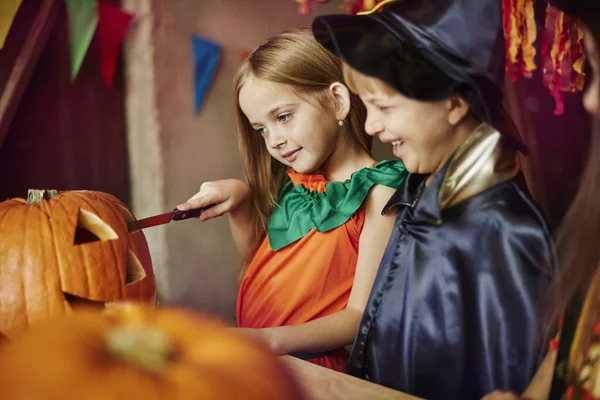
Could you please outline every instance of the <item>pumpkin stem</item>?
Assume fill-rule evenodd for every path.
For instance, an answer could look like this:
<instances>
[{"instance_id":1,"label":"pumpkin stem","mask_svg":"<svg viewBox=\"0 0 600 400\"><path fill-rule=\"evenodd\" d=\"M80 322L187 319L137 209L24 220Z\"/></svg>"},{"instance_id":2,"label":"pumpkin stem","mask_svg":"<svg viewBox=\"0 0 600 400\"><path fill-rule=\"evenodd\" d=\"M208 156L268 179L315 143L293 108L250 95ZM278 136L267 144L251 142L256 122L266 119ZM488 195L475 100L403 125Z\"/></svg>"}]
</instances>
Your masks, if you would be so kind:
<instances>
[{"instance_id":1,"label":"pumpkin stem","mask_svg":"<svg viewBox=\"0 0 600 400\"><path fill-rule=\"evenodd\" d=\"M110 353L128 363L145 371L153 373L161 373L166 367L171 359L174 349L172 342L167 339L163 333L156 329L151 327L137 326L118 326L111 329L106 336L106 346Z\"/></svg>"},{"instance_id":2,"label":"pumpkin stem","mask_svg":"<svg viewBox=\"0 0 600 400\"><path fill-rule=\"evenodd\" d=\"M29 189L26 204L37 204L41 202L41 200L49 200L59 194L58 190L41 190Z\"/></svg>"}]
</instances>

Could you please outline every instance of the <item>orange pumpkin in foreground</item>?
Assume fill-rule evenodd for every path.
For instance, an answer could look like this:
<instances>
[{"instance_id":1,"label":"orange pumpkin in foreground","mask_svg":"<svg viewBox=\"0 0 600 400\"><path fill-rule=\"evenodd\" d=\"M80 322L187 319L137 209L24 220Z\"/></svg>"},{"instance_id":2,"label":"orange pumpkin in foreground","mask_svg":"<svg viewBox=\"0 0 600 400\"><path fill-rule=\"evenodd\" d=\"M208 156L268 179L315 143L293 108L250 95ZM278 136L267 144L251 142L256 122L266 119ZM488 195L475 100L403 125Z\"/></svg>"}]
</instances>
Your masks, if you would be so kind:
<instances>
[{"instance_id":1,"label":"orange pumpkin in foreground","mask_svg":"<svg viewBox=\"0 0 600 400\"><path fill-rule=\"evenodd\" d=\"M284 365L260 344L209 318L180 310L156 309L126 304L99 312L82 311L35 325L0 347L0 397L4 400L27 399L46 399L97 400L112 399L177 400L186 399L203 400L207 399L232 400L299 400L304 398L294 380Z\"/></svg>"},{"instance_id":2,"label":"orange pumpkin in foreground","mask_svg":"<svg viewBox=\"0 0 600 400\"><path fill-rule=\"evenodd\" d=\"M0 331L10 337L33 322L69 312L74 304L93 304L102 307L107 303L129 299L156 304L156 287L148 245L142 231L128 228L135 218L125 205L116 198L106 193L90 191L68 191L64 192L31 190L27 199L13 199L0 203Z\"/></svg>"}]
</instances>

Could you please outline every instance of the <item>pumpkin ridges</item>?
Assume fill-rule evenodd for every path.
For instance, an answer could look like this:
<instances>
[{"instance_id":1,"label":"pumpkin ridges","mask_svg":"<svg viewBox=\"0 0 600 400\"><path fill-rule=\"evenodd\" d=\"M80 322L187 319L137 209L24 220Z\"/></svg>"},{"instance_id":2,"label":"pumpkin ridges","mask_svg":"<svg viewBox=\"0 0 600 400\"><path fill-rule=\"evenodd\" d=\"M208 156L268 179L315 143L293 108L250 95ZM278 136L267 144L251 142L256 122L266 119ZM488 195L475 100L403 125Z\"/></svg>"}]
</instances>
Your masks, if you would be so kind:
<instances>
[{"instance_id":1,"label":"pumpkin ridges","mask_svg":"<svg viewBox=\"0 0 600 400\"><path fill-rule=\"evenodd\" d=\"M36 262L37 259L44 259L49 270L56 261L53 250L48 251L54 244L47 245L40 238L45 238L50 227L44 212L37 207L23 207L19 205L12 208L0 208L0 237L4 238L0 242L0 330L9 336L18 331L27 328L31 322L62 313L64 307L58 278L53 274L39 274L39 270L45 267ZM28 302L30 293L34 293L38 297L46 301ZM19 227L17 236L11 231L13 226ZM8 219L3 218L9 213Z\"/></svg>"},{"instance_id":2,"label":"pumpkin ridges","mask_svg":"<svg viewBox=\"0 0 600 400\"><path fill-rule=\"evenodd\" d=\"M15 206L20 205L25 203L25 200L23 199L17 198L13 198L0 203L0 209L3 208L11 208Z\"/></svg>"},{"instance_id":3,"label":"pumpkin ridges","mask_svg":"<svg viewBox=\"0 0 600 400\"><path fill-rule=\"evenodd\" d=\"M26 243L30 243L35 252L38 252L36 256L32 256L30 251L24 253L28 255L28 262L32 273L27 281L23 281L25 288L26 298L29 298L27 292L32 292L35 283L40 287L34 295L40 295L39 291L45 295L45 304L41 307L33 305L33 309L30 312L31 303L28 302L28 324L38 321L49 316L59 315L65 309L64 301L60 284L60 278L53 274L44 274L41 277L39 273L42 268L46 268L48 264L52 264L56 265L58 262L54 242L49 246L39 245L44 242L44 238L53 236L53 230L46 213L40 207L29 207L27 210L27 215L35 214L37 220L32 223L23 224L29 228L23 231L35 234L34 240L30 241L26 238ZM44 260L44 265L36 263L36 259ZM31 225L35 225L36 229L31 229Z\"/></svg>"},{"instance_id":4,"label":"pumpkin ridges","mask_svg":"<svg viewBox=\"0 0 600 400\"><path fill-rule=\"evenodd\" d=\"M27 321L23 319L26 313L24 309L16 309L4 306L5 302L9 303L15 298L23 297L23 288L22 277L18 272L18 267L19 263L15 261L14 257L10 257L10 269L4 268L0 273L0 285L10 283L13 287L13 291L0 290L0 310L2 310L2 318L0 318L0 328L4 331L11 326L2 326L6 320L10 321L17 320L20 327L27 326ZM16 214L14 208L8 208L10 209L0 210L0 234L5 239L0 241L0 254L9 254L14 239L12 235L2 234L6 227L12 227L15 223L11 221L21 215ZM20 308L24 308L24 304L19 304ZM7 330L6 335L11 334ZM12 210L12 215L9 216Z\"/></svg>"}]
</instances>

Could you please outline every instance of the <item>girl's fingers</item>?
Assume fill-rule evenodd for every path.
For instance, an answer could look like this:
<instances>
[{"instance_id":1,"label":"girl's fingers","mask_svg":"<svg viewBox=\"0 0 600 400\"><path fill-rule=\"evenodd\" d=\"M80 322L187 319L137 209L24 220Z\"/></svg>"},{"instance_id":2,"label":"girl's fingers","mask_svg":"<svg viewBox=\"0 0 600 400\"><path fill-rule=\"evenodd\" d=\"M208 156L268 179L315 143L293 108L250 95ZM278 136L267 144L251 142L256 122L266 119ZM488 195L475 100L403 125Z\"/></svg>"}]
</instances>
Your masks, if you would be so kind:
<instances>
[{"instance_id":1,"label":"girl's fingers","mask_svg":"<svg viewBox=\"0 0 600 400\"><path fill-rule=\"evenodd\" d=\"M226 202L212 206L200 214L200 219L201 221L205 221L213 218L218 217L223 215L229 211L229 204Z\"/></svg>"},{"instance_id":2,"label":"girl's fingers","mask_svg":"<svg viewBox=\"0 0 600 400\"><path fill-rule=\"evenodd\" d=\"M186 211L199 208L207 207L219 202L218 194L213 192L211 193L207 193L201 194L199 193L188 200L184 203L177 206L178 210Z\"/></svg>"}]
</instances>

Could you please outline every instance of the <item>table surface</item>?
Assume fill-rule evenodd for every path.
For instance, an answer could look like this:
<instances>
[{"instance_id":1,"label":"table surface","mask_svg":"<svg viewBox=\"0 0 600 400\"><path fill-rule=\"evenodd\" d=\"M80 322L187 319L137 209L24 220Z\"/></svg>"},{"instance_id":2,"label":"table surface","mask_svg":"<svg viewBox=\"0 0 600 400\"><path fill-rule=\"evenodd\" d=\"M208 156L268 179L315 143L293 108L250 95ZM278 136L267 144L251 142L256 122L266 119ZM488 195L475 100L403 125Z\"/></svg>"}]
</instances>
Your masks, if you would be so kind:
<instances>
[{"instance_id":1,"label":"table surface","mask_svg":"<svg viewBox=\"0 0 600 400\"><path fill-rule=\"evenodd\" d=\"M313 364L290 356L284 356L280 358L291 370L312 400L367 400L365 399L374 400L386 399L395 400L415 400L418 398L379 385L328 369Z\"/></svg>"}]
</instances>

